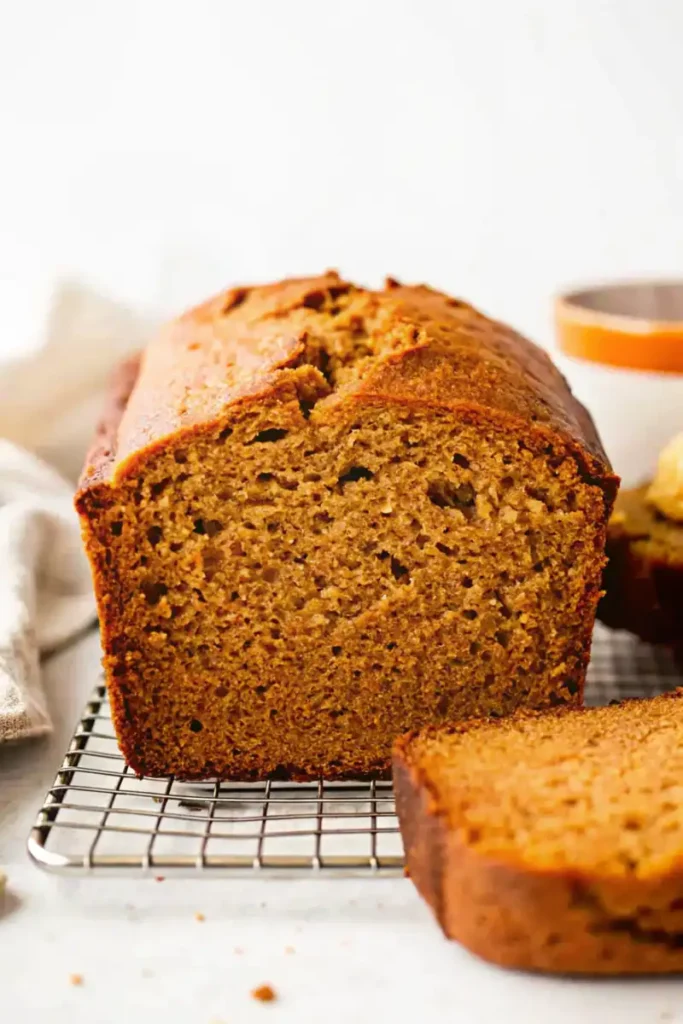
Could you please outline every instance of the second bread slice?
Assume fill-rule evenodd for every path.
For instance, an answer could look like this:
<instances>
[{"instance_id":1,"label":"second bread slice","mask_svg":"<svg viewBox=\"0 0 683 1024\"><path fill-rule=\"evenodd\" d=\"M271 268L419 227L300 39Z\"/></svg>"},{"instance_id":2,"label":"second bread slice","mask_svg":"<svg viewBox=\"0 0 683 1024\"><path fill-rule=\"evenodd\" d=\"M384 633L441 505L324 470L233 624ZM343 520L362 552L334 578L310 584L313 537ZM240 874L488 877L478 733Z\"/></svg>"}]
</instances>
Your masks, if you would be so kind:
<instances>
[{"instance_id":1,"label":"second bread slice","mask_svg":"<svg viewBox=\"0 0 683 1024\"><path fill-rule=\"evenodd\" d=\"M520 714L504 720L471 722L406 736L397 742L393 761L396 798L410 877L435 913L444 932L478 955L501 965L535 970L601 974L670 972L683 970L683 689L660 697L593 709Z\"/></svg>"}]
</instances>

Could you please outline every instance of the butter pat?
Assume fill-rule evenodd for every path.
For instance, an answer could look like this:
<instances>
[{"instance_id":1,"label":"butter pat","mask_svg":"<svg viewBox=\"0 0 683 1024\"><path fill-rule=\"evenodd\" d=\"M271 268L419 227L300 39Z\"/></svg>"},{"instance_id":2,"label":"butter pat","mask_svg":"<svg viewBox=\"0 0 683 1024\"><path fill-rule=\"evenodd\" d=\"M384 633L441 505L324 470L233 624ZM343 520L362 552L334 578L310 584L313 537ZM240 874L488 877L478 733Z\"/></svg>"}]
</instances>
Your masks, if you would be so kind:
<instances>
[{"instance_id":1,"label":"butter pat","mask_svg":"<svg viewBox=\"0 0 683 1024\"><path fill-rule=\"evenodd\" d=\"M661 452L655 477L647 492L647 501L668 519L683 522L683 433L675 436Z\"/></svg>"}]
</instances>

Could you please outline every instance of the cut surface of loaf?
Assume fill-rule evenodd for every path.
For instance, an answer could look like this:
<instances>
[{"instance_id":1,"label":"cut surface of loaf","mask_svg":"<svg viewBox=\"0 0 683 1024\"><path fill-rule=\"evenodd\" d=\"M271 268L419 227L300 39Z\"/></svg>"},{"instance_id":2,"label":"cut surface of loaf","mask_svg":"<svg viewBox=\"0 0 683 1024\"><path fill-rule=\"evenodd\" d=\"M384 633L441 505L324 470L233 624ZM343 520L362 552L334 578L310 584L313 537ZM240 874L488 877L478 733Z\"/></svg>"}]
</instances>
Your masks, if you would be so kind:
<instances>
[{"instance_id":1,"label":"cut surface of loaf","mask_svg":"<svg viewBox=\"0 0 683 1024\"><path fill-rule=\"evenodd\" d=\"M339 777L387 774L393 739L408 728L467 715L504 715L521 705L546 706L577 702L581 696L602 569L606 525L616 484L590 420L544 352L466 305L423 286L367 291L331 273L318 278L229 291L184 315L160 333L138 363L123 370L82 479L77 501L98 597L108 685L119 742L130 765L140 773L196 778Z\"/></svg>"},{"instance_id":2,"label":"cut surface of loaf","mask_svg":"<svg viewBox=\"0 0 683 1024\"><path fill-rule=\"evenodd\" d=\"M394 754L394 783L408 870L420 893L433 909L445 933L485 959L504 966L546 971L606 974L680 971L683 967L683 689L658 697L599 708L519 712L507 719L428 729L398 740Z\"/></svg>"},{"instance_id":3,"label":"cut surface of loaf","mask_svg":"<svg viewBox=\"0 0 683 1024\"><path fill-rule=\"evenodd\" d=\"M599 604L598 615L605 624L616 629L626 629L648 642L665 644L675 648L679 656L683 654L683 524L665 518L646 500L648 485L619 493L608 529L607 551L608 561L604 576L605 595Z\"/></svg>"}]
</instances>

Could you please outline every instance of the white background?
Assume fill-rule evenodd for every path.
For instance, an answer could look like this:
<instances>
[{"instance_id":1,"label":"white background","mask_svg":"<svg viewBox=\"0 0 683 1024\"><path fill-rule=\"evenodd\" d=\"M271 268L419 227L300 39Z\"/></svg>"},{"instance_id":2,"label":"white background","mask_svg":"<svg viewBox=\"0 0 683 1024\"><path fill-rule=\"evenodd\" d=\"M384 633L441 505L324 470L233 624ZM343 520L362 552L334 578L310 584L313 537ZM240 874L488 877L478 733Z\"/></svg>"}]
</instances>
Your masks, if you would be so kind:
<instances>
[{"instance_id":1,"label":"white background","mask_svg":"<svg viewBox=\"0 0 683 1024\"><path fill-rule=\"evenodd\" d=\"M0 0L0 356L38 343L50 295L58 282L75 281L136 307L164 316L235 280L251 281L336 267L352 278L377 284L386 272L409 281L426 280L469 299L545 344L551 343L550 300L557 287L596 278L681 273L683 260L683 71L683 5L677 0L395 0L188 2L141 0ZM51 779L98 658L93 639L52 662L47 679L59 727L52 743L0 752L0 861L8 869L11 897L0 920L0 1021L224 1021L392 1019L525 1022L626 1021L642 1024L681 1017L678 982L596 985L519 977L484 967L442 940L408 882L288 888L258 883L239 893L227 883L60 883L40 875L24 860L23 839L40 796ZM261 981L273 981L284 996L273 1008L252 1004L247 991ZM68 986L69 972L84 973L83 989ZM196 909L207 913L204 926L192 920ZM237 943L247 948L243 960L231 953Z\"/></svg>"},{"instance_id":2,"label":"white background","mask_svg":"<svg viewBox=\"0 0 683 1024\"><path fill-rule=\"evenodd\" d=\"M425 280L466 297L545 343L550 339L549 300L557 287L594 278L682 271L683 5L676 0L294 0L158 0L3 1L0 31L0 344L6 348L27 344L40 322L41 305L57 274L84 280L117 298L169 313L235 279L249 281L333 267L371 284L387 273L412 281Z\"/></svg>"}]
</instances>

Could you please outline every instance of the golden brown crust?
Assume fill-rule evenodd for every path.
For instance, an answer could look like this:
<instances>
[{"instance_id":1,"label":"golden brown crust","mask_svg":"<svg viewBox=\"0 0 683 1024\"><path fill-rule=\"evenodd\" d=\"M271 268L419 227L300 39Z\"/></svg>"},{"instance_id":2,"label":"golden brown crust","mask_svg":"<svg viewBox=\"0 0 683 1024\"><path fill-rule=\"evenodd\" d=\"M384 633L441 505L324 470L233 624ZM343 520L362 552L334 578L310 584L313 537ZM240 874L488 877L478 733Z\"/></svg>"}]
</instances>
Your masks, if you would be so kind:
<instances>
[{"instance_id":1,"label":"golden brown crust","mask_svg":"<svg viewBox=\"0 0 683 1024\"><path fill-rule=\"evenodd\" d=\"M316 314L322 304L350 294L355 317L366 320L387 344L343 397L456 409L474 420L495 418L517 426L531 438L564 444L582 464L587 475L599 477L613 499L616 482L590 416L570 392L565 381L545 353L504 325L488 320L471 307L425 286L406 287L393 282L383 293L356 288L331 271L317 278L292 280L262 287L230 289L178 318L157 336L142 357L138 376L116 428L115 460L101 453L89 461L80 486L120 477L137 464L142 453L153 450L169 436L217 421L229 405L264 398L275 389L278 372L306 360L307 336L316 329Z\"/></svg>"},{"instance_id":2,"label":"golden brown crust","mask_svg":"<svg viewBox=\"0 0 683 1024\"><path fill-rule=\"evenodd\" d=\"M567 870L533 867L533 848L511 849L505 858L482 853L441 802L429 772L415 752L417 734L403 736L394 747L393 779L408 874L433 911L445 935L486 960L505 967L556 973L599 975L672 973L683 970L683 872L677 862L649 875L607 873L598 868L590 875L585 869ZM547 718L591 714L588 708L541 713L519 712L517 716ZM657 701L683 701L683 689L657 697ZM452 731L463 731L477 726L476 722L458 724ZM422 735L437 735L436 730L425 730Z\"/></svg>"}]
</instances>

